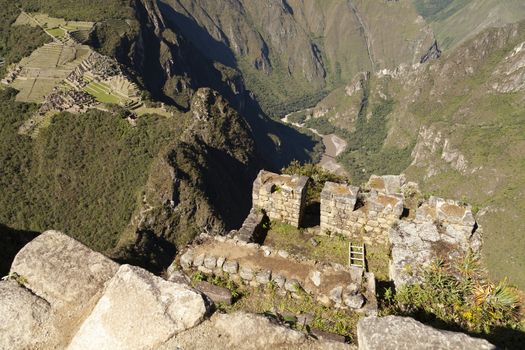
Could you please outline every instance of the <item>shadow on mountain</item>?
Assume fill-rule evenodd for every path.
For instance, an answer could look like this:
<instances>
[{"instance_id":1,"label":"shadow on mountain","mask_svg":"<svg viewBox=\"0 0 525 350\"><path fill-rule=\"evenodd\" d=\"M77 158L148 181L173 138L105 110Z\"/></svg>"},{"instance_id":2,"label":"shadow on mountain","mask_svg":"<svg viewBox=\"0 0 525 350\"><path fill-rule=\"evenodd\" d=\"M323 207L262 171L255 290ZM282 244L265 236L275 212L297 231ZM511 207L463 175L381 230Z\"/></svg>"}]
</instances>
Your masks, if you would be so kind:
<instances>
[{"instance_id":1,"label":"shadow on mountain","mask_svg":"<svg viewBox=\"0 0 525 350\"><path fill-rule=\"evenodd\" d=\"M265 166L274 170L278 170L286 166L293 160L307 162L312 160L312 155L321 153L319 146L320 140L316 140L287 125L285 125L270 118L264 113L259 104L246 88L242 77L239 72L225 80L222 72L218 70L213 61L218 62L226 66L237 69L237 63L234 54L228 46L212 37L207 30L199 25L195 20L177 12L168 5L159 3L159 8L169 24L168 26L185 39L179 42L179 47L171 47L173 51L183 50L187 53L191 51L192 60L185 63L183 59L185 55L173 53L178 60L173 69L184 70L175 74L192 76L192 88L209 87L213 88L226 98L233 107L243 116L250 126L261 157L265 161Z\"/></svg>"},{"instance_id":2,"label":"shadow on mountain","mask_svg":"<svg viewBox=\"0 0 525 350\"><path fill-rule=\"evenodd\" d=\"M129 264L142 267L156 274L159 274L172 263L177 252L174 244L148 230L141 230L135 233L137 238L134 243L126 246L110 254L110 257L119 264Z\"/></svg>"},{"instance_id":3,"label":"shadow on mountain","mask_svg":"<svg viewBox=\"0 0 525 350\"><path fill-rule=\"evenodd\" d=\"M17 253L29 242L40 234L37 232L13 229L0 223L0 247L1 251L0 258L0 277L8 274L12 263Z\"/></svg>"},{"instance_id":4,"label":"shadow on mountain","mask_svg":"<svg viewBox=\"0 0 525 350\"><path fill-rule=\"evenodd\" d=\"M159 8L164 16L172 25L176 25L184 36L190 41L208 58L229 67L235 68L238 66L234 55L228 46L222 42L217 40L211 36L207 30L199 25L193 18L190 18L176 11L170 6L159 1Z\"/></svg>"}]
</instances>

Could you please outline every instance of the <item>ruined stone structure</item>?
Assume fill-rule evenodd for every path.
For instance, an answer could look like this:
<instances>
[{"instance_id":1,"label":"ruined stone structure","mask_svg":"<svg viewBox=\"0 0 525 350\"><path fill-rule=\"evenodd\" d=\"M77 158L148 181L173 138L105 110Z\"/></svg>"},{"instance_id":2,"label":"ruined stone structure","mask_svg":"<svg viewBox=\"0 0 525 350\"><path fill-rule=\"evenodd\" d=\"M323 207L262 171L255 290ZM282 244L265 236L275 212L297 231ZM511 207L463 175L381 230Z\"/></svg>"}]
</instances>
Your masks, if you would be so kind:
<instances>
[{"instance_id":1,"label":"ruined stone structure","mask_svg":"<svg viewBox=\"0 0 525 350\"><path fill-rule=\"evenodd\" d=\"M270 219L277 220L287 223L296 227L300 226L302 216L304 209L305 198L308 180L306 176L288 175L280 175L266 171L261 170L253 185L253 191L252 195L253 203L253 208L264 210L266 214Z\"/></svg>"},{"instance_id":2,"label":"ruined stone structure","mask_svg":"<svg viewBox=\"0 0 525 350\"><path fill-rule=\"evenodd\" d=\"M482 243L481 231L478 227L472 213L471 207L453 200L446 200L436 197L432 197L417 209L415 218L408 220L400 220L389 232L389 240L391 244L391 252L390 275L396 286L419 281L421 276L420 271L437 257L451 261L456 260L470 251L479 254Z\"/></svg>"},{"instance_id":3,"label":"ruined stone structure","mask_svg":"<svg viewBox=\"0 0 525 350\"><path fill-rule=\"evenodd\" d=\"M354 223L357 223L359 214L355 211L358 195L360 190L358 187L335 183L327 182L324 187L321 193L321 213L320 222L321 232L326 233L331 233L350 234L354 229Z\"/></svg>"},{"instance_id":4,"label":"ruined stone structure","mask_svg":"<svg viewBox=\"0 0 525 350\"><path fill-rule=\"evenodd\" d=\"M362 191L357 187L327 182L321 194L321 220L320 230L322 234L333 233L342 234L350 238L372 244L386 244L388 240L388 229L403 215L404 197L401 191L405 181L403 176L372 176L367 186L368 191Z\"/></svg>"},{"instance_id":5,"label":"ruined stone structure","mask_svg":"<svg viewBox=\"0 0 525 350\"><path fill-rule=\"evenodd\" d=\"M202 234L194 245L187 248L180 257L179 264L186 273L197 271L208 275L225 276L237 283L249 285L254 287L272 284L282 293L289 293L293 297L300 297L301 291L313 296L316 300L324 305L344 309L359 309L368 314L375 314L377 310L377 305L374 274L365 272L359 268L348 268L338 264L324 263L293 255L285 251L254 243L247 243L237 238L232 238Z\"/></svg>"}]
</instances>

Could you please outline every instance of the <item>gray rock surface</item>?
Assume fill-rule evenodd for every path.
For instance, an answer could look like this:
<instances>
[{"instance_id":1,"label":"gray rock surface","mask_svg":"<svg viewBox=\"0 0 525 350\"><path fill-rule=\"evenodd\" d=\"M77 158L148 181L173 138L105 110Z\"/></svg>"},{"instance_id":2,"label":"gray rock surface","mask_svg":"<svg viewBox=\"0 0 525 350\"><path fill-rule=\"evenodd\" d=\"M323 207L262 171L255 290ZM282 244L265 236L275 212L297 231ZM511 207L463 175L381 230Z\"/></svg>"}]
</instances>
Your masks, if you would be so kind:
<instances>
[{"instance_id":1,"label":"gray rock surface","mask_svg":"<svg viewBox=\"0 0 525 350\"><path fill-rule=\"evenodd\" d=\"M199 281L195 287L198 290L203 293L211 299L215 304L222 303L227 305L231 305L233 297L231 292L226 288L214 285L208 282L204 281Z\"/></svg>"},{"instance_id":2,"label":"gray rock surface","mask_svg":"<svg viewBox=\"0 0 525 350\"><path fill-rule=\"evenodd\" d=\"M402 349L463 350L471 349L482 350L495 349L497 348L485 340L473 338L465 334L439 330L423 324L411 318L394 316L380 317L368 317L359 321L357 330L359 347L360 350L393 350Z\"/></svg>"},{"instance_id":3,"label":"gray rock surface","mask_svg":"<svg viewBox=\"0 0 525 350\"><path fill-rule=\"evenodd\" d=\"M428 265L438 256L445 259L451 260L455 260L460 256L466 254L470 249L477 254L481 246L480 232L472 233L472 227L468 226L459 226L441 222L439 228L434 221L426 220L421 221L400 221L389 230L389 238L392 248L390 270L390 278L393 280L396 287L409 283L415 283L421 280L421 273L424 267Z\"/></svg>"},{"instance_id":4,"label":"gray rock surface","mask_svg":"<svg viewBox=\"0 0 525 350\"><path fill-rule=\"evenodd\" d=\"M123 264L108 285L100 299L90 315L84 322L74 337L68 349L80 349L84 350L95 349L155 349L174 335L198 324L202 321L207 311L204 300L200 294L187 286L168 282L140 268Z\"/></svg>"},{"instance_id":5,"label":"gray rock surface","mask_svg":"<svg viewBox=\"0 0 525 350\"><path fill-rule=\"evenodd\" d=\"M300 350L311 349L355 349L353 345L320 341L309 338L303 333L275 324L263 316L239 312L232 314L214 314L211 319L194 328L179 334L162 346L160 350L174 350L179 349L190 350L213 349L240 349L244 350L259 349L295 349Z\"/></svg>"},{"instance_id":6,"label":"gray rock surface","mask_svg":"<svg viewBox=\"0 0 525 350\"><path fill-rule=\"evenodd\" d=\"M27 280L27 288L36 295L46 300L57 315L54 326L61 331L61 335L70 335L74 333L78 324L86 317L100 297L105 285L116 273L119 265L101 254L97 253L70 237L58 231L46 231L26 245L16 256L11 267L11 272L16 272Z\"/></svg>"},{"instance_id":7,"label":"gray rock surface","mask_svg":"<svg viewBox=\"0 0 525 350\"><path fill-rule=\"evenodd\" d=\"M13 281L2 281L0 284L0 349L10 349L14 350L21 349L41 349L50 348L58 342L52 320L53 314L50 306L48 302L32 293L24 287Z\"/></svg>"},{"instance_id":8,"label":"gray rock surface","mask_svg":"<svg viewBox=\"0 0 525 350\"><path fill-rule=\"evenodd\" d=\"M348 295L344 295L343 299L345 304L349 307L354 309L358 309L362 307L363 306L365 302L363 295L359 293L354 295L350 294Z\"/></svg>"},{"instance_id":9,"label":"gray rock surface","mask_svg":"<svg viewBox=\"0 0 525 350\"><path fill-rule=\"evenodd\" d=\"M223 265L223 271L230 274L235 274L238 272L239 266L238 262L236 261L226 261Z\"/></svg>"}]
</instances>

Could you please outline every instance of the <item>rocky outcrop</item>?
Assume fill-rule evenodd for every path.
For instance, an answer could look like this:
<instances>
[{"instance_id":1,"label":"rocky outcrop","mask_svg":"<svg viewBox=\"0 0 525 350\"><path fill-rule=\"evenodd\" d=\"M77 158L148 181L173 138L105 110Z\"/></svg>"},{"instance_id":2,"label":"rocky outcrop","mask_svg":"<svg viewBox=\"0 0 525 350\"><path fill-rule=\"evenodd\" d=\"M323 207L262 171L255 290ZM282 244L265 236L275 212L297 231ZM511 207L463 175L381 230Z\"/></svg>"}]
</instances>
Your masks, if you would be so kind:
<instances>
[{"instance_id":1,"label":"rocky outcrop","mask_svg":"<svg viewBox=\"0 0 525 350\"><path fill-rule=\"evenodd\" d=\"M102 296L89 316L84 322L67 349L154 349L174 335L196 325L202 321L207 310L204 300L200 294L186 286L168 282L140 268L127 265L122 265L105 290Z\"/></svg>"},{"instance_id":2,"label":"rocky outcrop","mask_svg":"<svg viewBox=\"0 0 525 350\"><path fill-rule=\"evenodd\" d=\"M453 146L450 140L444 136L442 131L433 126L427 127L423 126L420 130L418 135L417 142L412 152L411 156L413 160L411 165L420 168L426 168L426 173L425 178L429 178L439 173L440 159L453 169L465 174L468 169L468 162L465 156L457 149Z\"/></svg>"},{"instance_id":3,"label":"rocky outcrop","mask_svg":"<svg viewBox=\"0 0 525 350\"><path fill-rule=\"evenodd\" d=\"M272 323L267 317L240 312L232 314L215 314L211 319L192 329L181 333L162 346L161 350L183 349L187 350L198 349L292 349L355 349L355 347L347 344L316 341L308 337L303 333Z\"/></svg>"},{"instance_id":4,"label":"rocky outcrop","mask_svg":"<svg viewBox=\"0 0 525 350\"><path fill-rule=\"evenodd\" d=\"M51 325L53 315L49 303L45 300L37 296L24 287L13 281L4 281L0 283L0 349L42 349L46 343L55 343L56 331Z\"/></svg>"},{"instance_id":5,"label":"rocky outcrop","mask_svg":"<svg viewBox=\"0 0 525 350\"><path fill-rule=\"evenodd\" d=\"M51 307L57 316L53 323L63 334L67 334L75 329L79 320L86 316L98 299L107 281L111 279L118 269L118 265L101 254L93 251L77 241L58 231L46 231L28 244L18 253L13 262L10 272L19 274L26 281L26 286L31 292L45 300Z\"/></svg>"},{"instance_id":6,"label":"rocky outcrop","mask_svg":"<svg viewBox=\"0 0 525 350\"><path fill-rule=\"evenodd\" d=\"M443 259L448 262L457 260L469 252L480 253L482 242L481 230L477 226L470 207L454 201L432 197L417 209L415 219L407 221L402 220L392 227L388 233L391 246L390 276L397 288L403 284L421 281L422 270L437 258Z\"/></svg>"},{"instance_id":7,"label":"rocky outcrop","mask_svg":"<svg viewBox=\"0 0 525 350\"><path fill-rule=\"evenodd\" d=\"M114 275L108 277L104 265L112 271L117 265L68 237L56 231L48 231L26 246L15 260L27 276L27 285L49 297L49 301L14 281L0 282L0 349L33 349L37 350L60 349L178 349L181 345L184 349L225 348L259 349L264 347L309 349L332 348L336 349L353 348L343 344L333 347L308 337L305 333L298 332L274 323L265 317L241 313L228 315L216 314L208 321L209 304L201 294L187 285L186 279L181 284L167 281L138 267L123 264ZM54 264L64 266L69 273L67 279L59 278L53 281L57 271L51 268ZM61 286L65 298L76 296L76 299L60 299L54 292ZM26 283L26 277L13 273L9 276L21 283ZM100 279L111 278L105 286ZM36 280L36 272L40 273L40 278ZM73 251L78 251L79 256L75 257ZM40 252L43 257L38 256L35 252ZM28 270L29 265L35 272ZM47 247L48 252L41 250Z\"/></svg>"},{"instance_id":8,"label":"rocky outcrop","mask_svg":"<svg viewBox=\"0 0 525 350\"><path fill-rule=\"evenodd\" d=\"M406 317L388 316L383 318L373 317L369 317L362 320L358 323L358 341L360 350L393 350L410 349L455 350L471 349L488 350L494 350L497 348L485 340L473 338L465 334L439 330L423 324L413 319Z\"/></svg>"}]
</instances>

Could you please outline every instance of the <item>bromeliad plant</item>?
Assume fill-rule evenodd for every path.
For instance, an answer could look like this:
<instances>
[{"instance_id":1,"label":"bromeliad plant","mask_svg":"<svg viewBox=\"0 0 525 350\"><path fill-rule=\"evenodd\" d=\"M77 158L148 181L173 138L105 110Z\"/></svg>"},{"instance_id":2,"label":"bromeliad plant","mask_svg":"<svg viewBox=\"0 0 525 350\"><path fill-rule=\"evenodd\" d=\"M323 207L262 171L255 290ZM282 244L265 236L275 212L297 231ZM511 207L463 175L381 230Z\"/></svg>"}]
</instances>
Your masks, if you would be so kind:
<instances>
[{"instance_id":1,"label":"bromeliad plant","mask_svg":"<svg viewBox=\"0 0 525 350\"><path fill-rule=\"evenodd\" d=\"M468 253L462 258L450 265L439 259L435 260L424 272L422 282L403 286L398 290L395 296L385 299L386 306L386 313L395 313L409 315L429 315L442 322L459 327L470 332L488 334L496 327L503 327L516 329L520 327L520 299L517 289L513 287L505 280L498 283L491 282L486 276L480 265L478 257L472 253Z\"/></svg>"}]
</instances>

